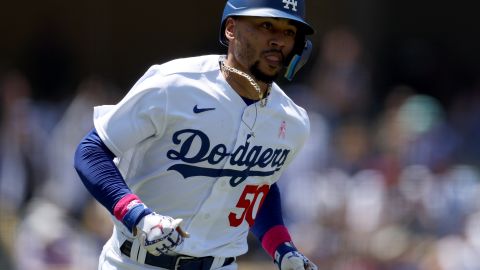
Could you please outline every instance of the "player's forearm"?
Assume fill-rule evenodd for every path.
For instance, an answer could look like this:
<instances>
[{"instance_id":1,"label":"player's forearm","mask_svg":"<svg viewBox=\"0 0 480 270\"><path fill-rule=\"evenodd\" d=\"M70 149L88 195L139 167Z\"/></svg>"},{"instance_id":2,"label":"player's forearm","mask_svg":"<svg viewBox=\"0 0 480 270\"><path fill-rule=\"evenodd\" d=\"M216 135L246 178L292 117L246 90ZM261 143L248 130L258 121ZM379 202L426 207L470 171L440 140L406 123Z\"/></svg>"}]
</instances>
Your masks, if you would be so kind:
<instances>
[{"instance_id":1,"label":"player's forearm","mask_svg":"<svg viewBox=\"0 0 480 270\"><path fill-rule=\"evenodd\" d=\"M76 150L74 163L77 171L85 186L94 197L98 201L105 207L120 221L124 223L131 232L137 223L145 216L153 212L145 206L137 196L133 194L125 182L121 174L113 161L115 155L107 148L94 128L80 143Z\"/></svg>"},{"instance_id":2,"label":"player's forearm","mask_svg":"<svg viewBox=\"0 0 480 270\"><path fill-rule=\"evenodd\" d=\"M83 183L92 196L113 214L116 203L122 198L131 193L131 192L113 161L114 155L101 140L94 128L89 134L83 138L77 148L74 159L74 166Z\"/></svg>"},{"instance_id":3,"label":"player's forearm","mask_svg":"<svg viewBox=\"0 0 480 270\"><path fill-rule=\"evenodd\" d=\"M270 190L265 199L258 213L254 224L251 229L251 231L261 242L264 249L273 257L276 249L282 243L291 241L291 238L286 227L284 225L281 202L280 192L277 184L273 184L270 188Z\"/></svg>"},{"instance_id":4,"label":"player's forearm","mask_svg":"<svg viewBox=\"0 0 480 270\"><path fill-rule=\"evenodd\" d=\"M254 225L251 229L252 233L260 240L263 248L273 259L279 268L281 270L304 269L311 270L315 270L319 269L305 256L297 250L293 243L287 228L284 224L283 220L280 193L277 184L273 184L262 205L257 215Z\"/></svg>"}]
</instances>

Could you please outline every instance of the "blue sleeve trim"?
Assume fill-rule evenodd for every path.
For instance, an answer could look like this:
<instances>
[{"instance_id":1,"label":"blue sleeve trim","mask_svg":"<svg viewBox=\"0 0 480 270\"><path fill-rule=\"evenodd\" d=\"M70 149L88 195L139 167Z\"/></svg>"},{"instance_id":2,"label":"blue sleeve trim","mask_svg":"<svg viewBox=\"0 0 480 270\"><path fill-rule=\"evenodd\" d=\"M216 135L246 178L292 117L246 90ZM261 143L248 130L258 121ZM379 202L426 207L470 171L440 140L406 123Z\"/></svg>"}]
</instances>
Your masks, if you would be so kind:
<instances>
[{"instance_id":1,"label":"blue sleeve trim","mask_svg":"<svg viewBox=\"0 0 480 270\"><path fill-rule=\"evenodd\" d=\"M278 225L284 225L281 202L280 192L277 184L275 182L271 187L260 209L257 214L254 225L250 229L253 234L261 241L264 234L271 228Z\"/></svg>"},{"instance_id":2,"label":"blue sleeve trim","mask_svg":"<svg viewBox=\"0 0 480 270\"><path fill-rule=\"evenodd\" d=\"M83 183L92 196L113 214L115 204L123 197L128 194L132 193L125 182L121 174L113 161L115 156L102 141L95 129L92 129L81 141L76 150L74 158L74 166Z\"/></svg>"}]
</instances>

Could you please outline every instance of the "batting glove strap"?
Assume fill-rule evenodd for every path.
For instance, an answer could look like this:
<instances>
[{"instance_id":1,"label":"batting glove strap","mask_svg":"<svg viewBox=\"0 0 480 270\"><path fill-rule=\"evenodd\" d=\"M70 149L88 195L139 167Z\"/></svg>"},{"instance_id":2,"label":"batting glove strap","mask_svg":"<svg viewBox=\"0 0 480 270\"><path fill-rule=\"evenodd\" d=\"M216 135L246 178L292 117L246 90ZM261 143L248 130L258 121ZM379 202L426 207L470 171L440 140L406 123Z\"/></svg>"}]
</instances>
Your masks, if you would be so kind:
<instances>
[{"instance_id":1,"label":"batting glove strap","mask_svg":"<svg viewBox=\"0 0 480 270\"><path fill-rule=\"evenodd\" d=\"M129 209L129 210L123 218L122 223L128 228L130 232L132 232L134 227L136 226L143 217L152 213L154 212L149 208L147 207L142 203L140 203Z\"/></svg>"},{"instance_id":2,"label":"batting glove strap","mask_svg":"<svg viewBox=\"0 0 480 270\"><path fill-rule=\"evenodd\" d=\"M318 270L318 267L306 257L297 250L291 242L287 242L280 245L275 252L275 256L274 260L280 270Z\"/></svg>"},{"instance_id":3,"label":"batting glove strap","mask_svg":"<svg viewBox=\"0 0 480 270\"><path fill-rule=\"evenodd\" d=\"M282 260L287 253L292 252L296 252L297 250L291 242L286 242L278 246L274 254L274 261L278 266L280 270L281 268L281 264Z\"/></svg>"}]
</instances>

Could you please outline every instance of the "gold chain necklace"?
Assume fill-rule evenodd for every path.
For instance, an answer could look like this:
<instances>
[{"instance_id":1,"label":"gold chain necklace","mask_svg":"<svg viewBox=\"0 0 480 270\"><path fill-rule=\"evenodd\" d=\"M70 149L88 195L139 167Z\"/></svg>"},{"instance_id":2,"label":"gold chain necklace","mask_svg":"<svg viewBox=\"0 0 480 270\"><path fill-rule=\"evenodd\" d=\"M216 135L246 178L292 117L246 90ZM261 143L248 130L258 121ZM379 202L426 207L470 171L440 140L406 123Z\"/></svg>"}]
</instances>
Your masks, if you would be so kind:
<instances>
[{"instance_id":1,"label":"gold chain necklace","mask_svg":"<svg viewBox=\"0 0 480 270\"><path fill-rule=\"evenodd\" d=\"M260 101L260 103L261 107L265 107L267 105L268 99L268 95L271 89L271 84L268 84L266 93L267 95L265 98L258 83L249 75L248 74L233 67L229 66L225 64L224 60L220 62L221 69L225 70L225 71L237 74L247 79L249 82L254 88L258 94Z\"/></svg>"}]
</instances>

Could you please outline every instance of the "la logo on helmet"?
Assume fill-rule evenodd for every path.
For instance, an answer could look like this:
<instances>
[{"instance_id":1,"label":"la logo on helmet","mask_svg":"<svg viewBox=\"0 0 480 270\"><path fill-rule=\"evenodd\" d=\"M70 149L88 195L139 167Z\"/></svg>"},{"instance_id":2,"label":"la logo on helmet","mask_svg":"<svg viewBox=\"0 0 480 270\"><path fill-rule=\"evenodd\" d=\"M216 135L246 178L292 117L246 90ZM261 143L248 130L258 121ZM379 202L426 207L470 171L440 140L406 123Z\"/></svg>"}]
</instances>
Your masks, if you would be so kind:
<instances>
[{"instance_id":1,"label":"la logo on helmet","mask_svg":"<svg viewBox=\"0 0 480 270\"><path fill-rule=\"evenodd\" d=\"M283 0L283 4L284 2L285 4L284 8L286 9L290 9L290 4L292 7L292 11L297 11L296 6L297 8L297 1L293 0Z\"/></svg>"}]
</instances>

